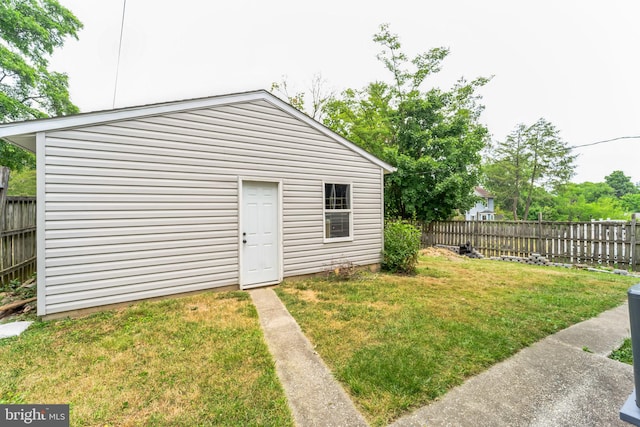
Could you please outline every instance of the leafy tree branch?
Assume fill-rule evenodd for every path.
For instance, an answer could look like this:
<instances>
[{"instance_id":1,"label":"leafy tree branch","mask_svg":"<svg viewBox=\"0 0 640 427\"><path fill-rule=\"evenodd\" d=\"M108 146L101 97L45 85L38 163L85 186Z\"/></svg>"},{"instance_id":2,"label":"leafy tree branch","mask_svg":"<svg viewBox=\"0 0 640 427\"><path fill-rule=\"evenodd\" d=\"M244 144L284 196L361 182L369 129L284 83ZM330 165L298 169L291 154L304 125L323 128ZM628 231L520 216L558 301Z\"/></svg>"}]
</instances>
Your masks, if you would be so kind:
<instances>
[{"instance_id":1,"label":"leafy tree branch","mask_svg":"<svg viewBox=\"0 0 640 427\"><path fill-rule=\"evenodd\" d=\"M66 74L48 71L49 58L56 48L61 47L67 38L76 38L82 24L71 12L54 0L5 0L0 3L0 82L0 123L78 113L78 109L70 100L68 89L68 78ZM16 170L35 166L32 155L16 147L12 147L0 140L0 151L2 164Z\"/></svg>"},{"instance_id":2,"label":"leafy tree branch","mask_svg":"<svg viewBox=\"0 0 640 427\"><path fill-rule=\"evenodd\" d=\"M473 201L471 194L480 176L480 152L487 141L489 131L478 121L483 108L477 90L490 80L479 78L469 82L462 78L449 90L434 88L426 90L421 88L427 77L440 70L442 62L450 52L445 48L435 48L411 58L403 52L399 37L390 32L388 24L383 24L373 40L382 47L377 57L391 74L391 83L375 81L360 89L348 89L328 101L324 107L325 125L397 168L397 172L385 177L385 208L388 216L408 219L415 218L427 221L448 218L457 210L471 205Z\"/></svg>"}]
</instances>

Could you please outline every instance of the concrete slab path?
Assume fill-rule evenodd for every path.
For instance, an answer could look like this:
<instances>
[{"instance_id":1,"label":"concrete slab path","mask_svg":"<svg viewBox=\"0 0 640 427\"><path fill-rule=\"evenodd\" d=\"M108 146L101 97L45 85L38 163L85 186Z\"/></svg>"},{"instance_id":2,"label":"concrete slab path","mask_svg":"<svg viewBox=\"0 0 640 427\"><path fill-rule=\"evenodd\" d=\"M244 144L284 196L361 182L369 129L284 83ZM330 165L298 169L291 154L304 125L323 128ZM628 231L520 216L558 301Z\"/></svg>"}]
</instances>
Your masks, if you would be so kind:
<instances>
[{"instance_id":1,"label":"concrete slab path","mask_svg":"<svg viewBox=\"0 0 640 427\"><path fill-rule=\"evenodd\" d=\"M450 391L438 401L398 420L392 426L397 427L420 426L609 426L630 426L619 419L619 411L634 387L633 367L607 358L611 351L619 346L625 338L630 336L628 308L625 304L597 317L575 325L546 338L476 376Z\"/></svg>"},{"instance_id":2,"label":"concrete slab path","mask_svg":"<svg viewBox=\"0 0 640 427\"><path fill-rule=\"evenodd\" d=\"M18 321L2 324L0 324L0 339L16 336L18 336L28 328L33 322L31 321Z\"/></svg>"},{"instance_id":3,"label":"concrete slab path","mask_svg":"<svg viewBox=\"0 0 640 427\"><path fill-rule=\"evenodd\" d=\"M257 311L267 344L275 360L276 370L285 391L296 425L301 426L367 426L366 422L346 393L336 381L329 370L314 350L308 340L301 331L298 325L271 288L260 288L249 291Z\"/></svg>"}]
</instances>

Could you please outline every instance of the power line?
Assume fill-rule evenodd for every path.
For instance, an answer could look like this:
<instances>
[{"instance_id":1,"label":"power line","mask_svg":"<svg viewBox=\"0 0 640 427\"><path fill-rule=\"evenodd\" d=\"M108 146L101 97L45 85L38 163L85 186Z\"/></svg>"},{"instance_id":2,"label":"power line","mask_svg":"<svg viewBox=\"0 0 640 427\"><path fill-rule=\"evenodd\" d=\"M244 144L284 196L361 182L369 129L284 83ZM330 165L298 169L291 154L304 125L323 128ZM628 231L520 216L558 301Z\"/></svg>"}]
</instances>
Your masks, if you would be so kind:
<instances>
[{"instance_id":1,"label":"power line","mask_svg":"<svg viewBox=\"0 0 640 427\"><path fill-rule=\"evenodd\" d=\"M121 27L119 43L117 62L115 81L114 88L112 108L115 108L116 95L117 91L118 80L121 52L123 36L123 32L125 16L126 6L126 0L123 0L123 10L121 22Z\"/></svg>"},{"instance_id":2,"label":"power line","mask_svg":"<svg viewBox=\"0 0 640 427\"><path fill-rule=\"evenodd\" d=\"M640 139L640 136L621 136L623 137L618 137L610 139L595 142L586 144L579 145L568 147L569 150L577 148L587 147L609 142L626 139Z\"/></svg>"}]
</instances>

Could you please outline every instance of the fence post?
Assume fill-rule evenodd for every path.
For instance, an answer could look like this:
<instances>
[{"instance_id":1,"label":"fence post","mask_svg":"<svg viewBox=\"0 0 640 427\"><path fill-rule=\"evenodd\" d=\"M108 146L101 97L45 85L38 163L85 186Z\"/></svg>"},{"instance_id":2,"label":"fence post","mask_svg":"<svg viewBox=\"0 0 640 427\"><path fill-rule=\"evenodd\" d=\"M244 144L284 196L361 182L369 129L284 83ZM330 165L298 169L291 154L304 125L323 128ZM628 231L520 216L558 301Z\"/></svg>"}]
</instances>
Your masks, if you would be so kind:
<instances>
[{"instance_id":1,"label":"fence post","mask_svg":"<svg viewBox=\"0 0 640 427\"><path fill-rule=\"evenodd\" d=\"M4 211L7 189L8 191L8 182L10 173L10 169L7 167L1 167L0 172L0 233L5 231L5 218Z\"/></svg>"},{"instance_id":2,"label":"fence post","mask_svg":"<svg viewBox=\"0 0 640 427\"><path fill-rule=\"evenodd\" d=\"M474 225L474 229L472 246L475 248L479 247L478 246L478 242L479 224L479 215L476 215L476 220Z\"/></svg>"},{"instance_id":3,"label":"fence post","mask_svg":"<svg viewBox=\"0 0 640 427\"><path fill-rule=\"evenodd\" d=\"M538 212L537 233L537 247L535 252L541 255L542 256L546 256L546 253L543 253L542 246L542 212Z\"/></svg>"},{"instance_id":4,"label":"fence post","mask_svg":"<svg viewBox=\"0 0 640 427\"><path fill-rule=\"evenodd\" d=\"M0 271L4 270L5 267L4 262L5 257L4 248L4 240L2 236L5 231L5 207L6 195L8 188L8 182L10 173L10 169L7 167L1 167L0 170Z\"/></svg>"},{"instance_id":5,"label":"fence post","mask_svg":"<svg viewBox=\"0 0 640 427\"><path fill-rule=\"evenodd\" d=\"M640 255L638 250L638 246L637 221L637 213L633 213L632 216L630 234L630 255L631 270L636 271L640 270L640 265L639 267L640 259Z\"/></svg>"}]
</instances>

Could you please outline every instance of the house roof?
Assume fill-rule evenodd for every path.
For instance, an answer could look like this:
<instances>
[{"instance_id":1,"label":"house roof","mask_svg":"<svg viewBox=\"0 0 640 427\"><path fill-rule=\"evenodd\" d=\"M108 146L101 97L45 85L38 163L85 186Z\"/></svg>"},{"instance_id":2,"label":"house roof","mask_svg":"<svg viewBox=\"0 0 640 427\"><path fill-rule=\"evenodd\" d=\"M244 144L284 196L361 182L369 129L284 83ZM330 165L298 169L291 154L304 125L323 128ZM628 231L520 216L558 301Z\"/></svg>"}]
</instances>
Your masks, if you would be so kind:
<instances>
[{"instance_id":1,"label":"house roof","mask_svg":"<svg viewBox=\"0 0 640 427\"><path fill-rule=\"evenodd\" d=\"M488 192L488 191L481 187L478 186L474 188L474 192L477 196L485 198L493 198L494 196Z\"/></svg>"},{"instance_id":2,"label":"house roof","mask_svg":"<svg viewBox=\"0 0 640 427\"><path fill-rule=\"evenodd\" d=\"M245 102L263 100L288 113L380 167L387 173L394 172L395 168L352 143L310 117L265 90L253 91L152 104L77 114L72 115L10 123L0 125L0 138L1 138L34 153L36 149L36 133L52 131L156 115Z\"/></svg>"}]
</instances>

